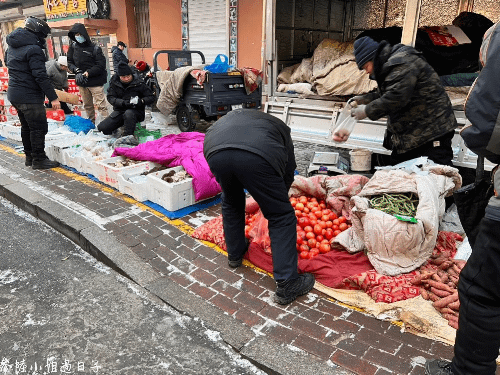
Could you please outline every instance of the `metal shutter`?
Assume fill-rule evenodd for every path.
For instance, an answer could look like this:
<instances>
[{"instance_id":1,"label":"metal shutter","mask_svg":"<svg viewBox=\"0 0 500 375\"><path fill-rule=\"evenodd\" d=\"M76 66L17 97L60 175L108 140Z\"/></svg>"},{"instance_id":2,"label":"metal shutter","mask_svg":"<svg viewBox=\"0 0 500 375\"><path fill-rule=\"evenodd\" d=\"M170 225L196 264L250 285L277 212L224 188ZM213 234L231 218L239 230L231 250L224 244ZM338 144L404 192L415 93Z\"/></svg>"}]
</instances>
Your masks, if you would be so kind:
<instances>
[{"instance_id":1,"label":"metal shutter","mask_svg":"<svg viewBox=\"0 0 500 375\"><path fill-rule=\"evenodd\" d=\"M201 51L205 55L206 63L208 64L212 63L218 54L224 54L228 57L228 11L227 0L188 0L188 7L189 43L189 49ZM200 58L193 54L193 65L201 63Z\"/></svg>"}]
</instances>

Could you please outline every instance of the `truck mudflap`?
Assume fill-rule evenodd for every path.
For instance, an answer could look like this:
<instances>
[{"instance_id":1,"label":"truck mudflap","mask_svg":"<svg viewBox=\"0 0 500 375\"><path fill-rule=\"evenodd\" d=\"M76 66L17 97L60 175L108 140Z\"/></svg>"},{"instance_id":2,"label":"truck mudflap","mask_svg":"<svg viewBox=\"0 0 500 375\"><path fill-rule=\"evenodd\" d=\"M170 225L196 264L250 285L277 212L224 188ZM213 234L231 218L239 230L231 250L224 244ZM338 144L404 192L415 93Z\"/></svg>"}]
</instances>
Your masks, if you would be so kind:
<instances>
[{"instance_id":1,"label":"truck mudflap","mask_svg":"<svg viewBox=\"0 0 500 375\"><path fill-rule=\"evenodd\" d=\"M332 136L337 118L345 103L338 101L300 98L287 96L272 96L264 105L264 111L282 120L291 128L293 140L312 143L347 149L366 148L377 154L390 154L390 151L382 146L387 123L385 118L375 121L367 119L358 122L346 143L333 143ZM453 164L457 167L476 168L478 156L467 148L459 134L459 130L468 123L462 110L455 110L458 124L452 143L454 154ZM491 163L485 160L485 170L491 170L495 165Z\"/></svg>"}]
</instances>

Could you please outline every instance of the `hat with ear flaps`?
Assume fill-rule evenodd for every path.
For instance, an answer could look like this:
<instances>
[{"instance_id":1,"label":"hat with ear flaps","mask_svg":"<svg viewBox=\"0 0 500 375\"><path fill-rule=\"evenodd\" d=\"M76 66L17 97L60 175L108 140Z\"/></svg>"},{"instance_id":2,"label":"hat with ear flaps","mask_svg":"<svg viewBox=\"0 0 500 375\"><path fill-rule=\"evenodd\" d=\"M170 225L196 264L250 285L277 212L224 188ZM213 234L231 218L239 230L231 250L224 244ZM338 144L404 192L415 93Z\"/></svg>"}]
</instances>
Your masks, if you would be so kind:
<instances>
[{"instance_id":1,"label":"hat with ear flaps","mask_svg":"<svg viewBox=\"0 0 500 375\"><path fill-rule=\"evenodd\" d=\"M375 41L371 38L367 36L355 40L354 45L354 51L355 59L359 69L363 69L364 65L368 62L373 60L377 49L379 45L379 43Z\"/></svg>"}]
</instances>

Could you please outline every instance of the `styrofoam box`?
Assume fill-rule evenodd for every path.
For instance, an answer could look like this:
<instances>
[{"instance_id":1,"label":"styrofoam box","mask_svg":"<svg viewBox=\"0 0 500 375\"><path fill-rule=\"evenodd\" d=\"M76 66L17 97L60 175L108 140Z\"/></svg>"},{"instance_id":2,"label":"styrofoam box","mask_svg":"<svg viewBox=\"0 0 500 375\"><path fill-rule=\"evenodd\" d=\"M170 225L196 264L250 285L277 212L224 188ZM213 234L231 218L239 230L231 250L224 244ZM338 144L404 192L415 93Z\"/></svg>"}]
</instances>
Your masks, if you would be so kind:
<instances>
[{"instance_id":1,"label":"styrofoam box","mask_svg":"<svg viewBox=\"0 0 500 375\"><path fill-rule=\"evenodd\" d=\"M76 133L71 132L57 131L50 131L52 132L48 132L45 136L45 144L49 144L57 142L61 140L68 140L73 138L77 136Z\"/></svg>"},{"instance_id":2,"label":"styrofoam box","mask_svg":"<svg viewBox=\"0 0 500 375\"><path fill-rule=\"evenodd\" d=\"M2 135L6 138L11 139L17 141L22 141L21 134L21 126L17 126L11 125L16 122L14 121L10 121L8 122L4 122L4 125L2 129Z\"/></svg>"},{"instance_id":3,"label":"styrofoam box","mask_svg":"<svg viewBox=\"0 0 500 375\"><path fill-rule=\"evenodd\" d=\"M82 146L77 146L79 147L70 147L63 149L62 153L63 155L63 159L62 164L75 169L79 172L81 168L82 158L77 154L81 151L78 149Z\"/></svg>"},{"instance_id":4,"label":"styrofoam box","mask_svg":"<svg viewBox=\"0 0 500 375\"><path fill-rule=\"evenodd\" d=\"M163 175L173 170L177 172L185 170L182 166L178 166L157 172L148 174L147 176L148 180L147 189L148 187L148 199L152 202L160 205L170 211L175 211L191 205L195 203L195 198L192 183L192 178L188 178L182 181L175 183L169 183L161 179Z\"/></svg>"},{"instance_id":5,"label":"styrofoam box","mask_svg":"<svg viewBox=\"0 0 500 375\"><path fill-rule=\"evenodd\" d=\"M56 144L46 144L45 148L45 152L47 156L50 160L56 161L62 164L64 164L64 159L63 150L69 147Z\"/></svg>"},{"instance_id":6,"label":"styrofoam box","mask_svg":"<svg viewBox=\"0 0 500 375\"><path fill-rule=\"evenodd\" d=\"M146 175L143 183L132 182L129 178L139 176L144 172L136 171L132 173L123 173L118 176L118 189L122 194L126 194L132 197L136 200L142 202L148 200L148 188L147 190L148 180Z\"/></svg>"},{"instance_id":7,"label":"styrofoam box","mask_svg":"<svg viewBox=\"0 0 500 375\"><path fill-rule=\"evenodd\" d=\"M111 166L110 164L121 160L125 160L125 157L121 156L117 156L99 161L97 161L93 164L94 166L94 171L93 175L100 181L113 187L117 189L119 188L118 181L118 176L123 173L128 173L139 170L144 171L148 171L154 167L154 163L147 161L142 162L129 166L120 168Z\"/></svg>"},{"instance_id":8,"label":"styrofoam box","mask_svg":"<svg viewBox=\"0 0 500 375\"><path fill-rule=\"evenodd\" d=\"M80 172L92 175L94 174L94 164L98 158L98 156L93 156L95 157L81 157L81 170L78 171Z\"/></svg>"}]
</instances>

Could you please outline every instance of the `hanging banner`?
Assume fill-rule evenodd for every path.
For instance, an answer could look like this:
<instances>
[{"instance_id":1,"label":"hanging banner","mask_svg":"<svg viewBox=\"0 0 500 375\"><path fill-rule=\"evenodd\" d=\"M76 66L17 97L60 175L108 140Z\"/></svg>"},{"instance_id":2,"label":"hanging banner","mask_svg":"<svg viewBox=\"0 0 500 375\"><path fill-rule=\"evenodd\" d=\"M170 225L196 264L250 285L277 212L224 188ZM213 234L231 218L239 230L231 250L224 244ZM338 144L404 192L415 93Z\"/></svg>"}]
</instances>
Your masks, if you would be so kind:
<instances>
[{"instance_id":1,"label":"hanging banner","mask_svg":"<svg viewBox=\"0 0 500 375\"><path fill-rule=\"evenodd\" d=\"M84 18L88 18L87 4L86 0L43 0L44 4L46 17L47 21L53 21L67 19Z\"/></svg>"}]
</instances>

